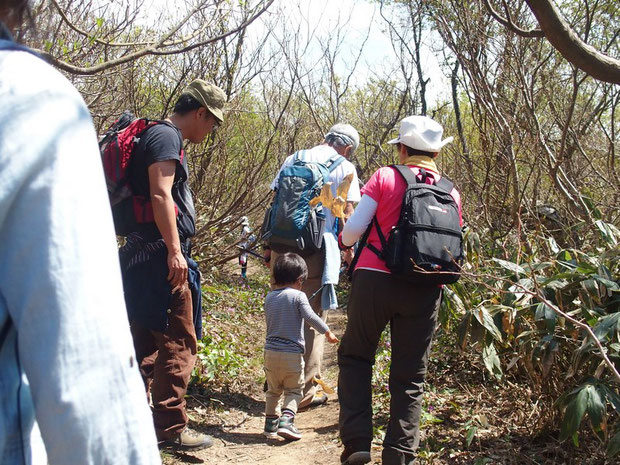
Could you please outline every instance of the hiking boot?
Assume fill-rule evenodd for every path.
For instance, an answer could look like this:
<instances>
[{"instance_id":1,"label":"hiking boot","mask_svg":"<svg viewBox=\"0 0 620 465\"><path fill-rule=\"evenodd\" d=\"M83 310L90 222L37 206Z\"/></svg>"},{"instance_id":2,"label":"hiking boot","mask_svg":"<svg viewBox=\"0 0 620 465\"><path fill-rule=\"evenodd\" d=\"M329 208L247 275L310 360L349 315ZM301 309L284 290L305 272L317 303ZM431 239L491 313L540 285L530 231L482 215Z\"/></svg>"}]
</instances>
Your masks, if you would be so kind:
<instances>
[{"instance_id":1,"label":"hiking boot","mask_svg":"<svg viewBox=\"0 0 620 465\"><path fill-rule=\"evenodd\" d=\"M277 435L279 424L279 417L265 417L264 435L268 438L273 438L277 437Z\"/></svg>"},{"instance_id":2,"label":"hiking boot","mask_svg":"<svg viewBox=\"0 0 620 465\"><path fill-rule=\"evenodd\" d=\"M345 465L362 465L371 462L371 455L369 451L355 451L352 447L346 446L340 457L341 464Z\"/></svg>"},{"instance_id":3,"label":"hiking boot","mask_svg":"<svg viewBox=\"0 0 620 465\"><path fill-rule=\"evenodd\" d=\"M277 431L277 435L289 440L297 440L301 439L301 434L294 424L294 418L287 415L281 417L279 421L279 425Z\"/></svg>"},{"instance_id":4,"label":"hiking boot","mask_svg":"<svg viewBox=\"0 0 620 465\"><path fill-rule=\"evenodd\" d=\"M327 403L328 397L326 394L322 393L320 394L315 394L309 403L305 405L297 407L300 412L301 411L316 407L323 405Z\"/></svg>"},{"instance_id":5,"label":"hiking boot","mask_svg":"<svg viewBox=\"0 0 620 465\"><path fill-rule=\"evenodd\" d=\"M160 447L170 447L185 450L199 450L208 448L213 445L213 437L200 433L189 428L185 428L183 431L174 437L160 443Z\"/></svg>"}]
</instances>

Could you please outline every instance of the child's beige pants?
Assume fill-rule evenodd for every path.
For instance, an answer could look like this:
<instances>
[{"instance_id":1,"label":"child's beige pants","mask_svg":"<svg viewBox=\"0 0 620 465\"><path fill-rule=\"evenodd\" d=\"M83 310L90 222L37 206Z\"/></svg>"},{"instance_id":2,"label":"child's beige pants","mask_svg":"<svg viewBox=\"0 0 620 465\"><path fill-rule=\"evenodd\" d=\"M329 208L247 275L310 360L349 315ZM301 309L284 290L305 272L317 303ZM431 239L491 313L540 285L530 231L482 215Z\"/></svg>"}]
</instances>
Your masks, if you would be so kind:
<instances>
[{"instance_id":1,"label":"child's beige pants","mask_svg":"<svg viewBox=\"0 0 620 465\"><path fill-rule=\"evenodd\" d=\"M265 414L271 416L275 415L280 416L281 409L288 409L295 413L297 412L298 405L302 397L302 391L304 383L304 365L303 354L265 350L264 353L264 367L268 388L266 395L266 401ZM284 398L280 409L279 400L284 393Z\"/></svg>"}]
</instances>

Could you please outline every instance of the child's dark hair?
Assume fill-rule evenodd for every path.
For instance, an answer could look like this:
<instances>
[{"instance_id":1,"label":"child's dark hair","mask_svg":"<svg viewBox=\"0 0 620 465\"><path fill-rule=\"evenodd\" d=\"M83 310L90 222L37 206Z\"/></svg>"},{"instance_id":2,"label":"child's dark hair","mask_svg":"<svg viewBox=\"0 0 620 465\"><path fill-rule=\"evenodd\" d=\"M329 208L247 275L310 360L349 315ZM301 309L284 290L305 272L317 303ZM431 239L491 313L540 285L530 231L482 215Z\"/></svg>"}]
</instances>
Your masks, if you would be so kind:
<instances>
[{"instance_id":1,"label":"child's dark hair","mask_svg":"<svg viewBox=\"0 0 620 465\"><path fill-rule=\"evenodd\" d=\"M277 257L273 266L273 276L276 285L281 285L294 283L301 278L304 282L308 273L306 263L298 254L292 253L286 253Z\"/></svg>"}]
</instances>

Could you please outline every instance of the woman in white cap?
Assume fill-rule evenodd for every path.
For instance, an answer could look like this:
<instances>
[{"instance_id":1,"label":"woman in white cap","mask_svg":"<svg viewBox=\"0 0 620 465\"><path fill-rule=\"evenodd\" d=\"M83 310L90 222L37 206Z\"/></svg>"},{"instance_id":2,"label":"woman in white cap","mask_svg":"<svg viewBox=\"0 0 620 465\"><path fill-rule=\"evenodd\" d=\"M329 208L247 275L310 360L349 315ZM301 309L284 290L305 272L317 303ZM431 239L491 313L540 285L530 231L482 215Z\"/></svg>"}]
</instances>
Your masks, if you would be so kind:
<instances>
[{"instance_id":1,"label":"woman in white cap","mask_svg":"<svg viewBox=\"0 0 620 465\"><path fill-rule=\"evenodd\" d=\"M392 275L385 262L371 249L382 250L382 244L376 227L372 227L367 238L368 246L363 248L353 272L353 281L347 309L348 317L347 327L338 351L340 416L339 425L341 439L345 448L341 456L341 464L363 464L369 462L372 436L372 403L371 380L375 354L380 337L387 323L391 325L392 352L389 383L391 397L389 421L383 445L382 460L383 465L412 464L419 441L419 422L424 381L432 337L435 327L442 294L440 285L418 286ZM375 216L381 230L387 233L397 224L407 184L394 168L388 166L378 169L362 189L362 198L354 213L345 225L339 240L340 247L345 249L355 245ZM443 146L452 141L452 137L442 140L443 127L427 116L410 116L401 121L399 136L389 142L397 147L400 165L407 165L419 181L434 184L441 178L434 160ZM450 193L458 207L458 214L461 219L460 195L454 188Z\"/></svg>"}]
</instances>

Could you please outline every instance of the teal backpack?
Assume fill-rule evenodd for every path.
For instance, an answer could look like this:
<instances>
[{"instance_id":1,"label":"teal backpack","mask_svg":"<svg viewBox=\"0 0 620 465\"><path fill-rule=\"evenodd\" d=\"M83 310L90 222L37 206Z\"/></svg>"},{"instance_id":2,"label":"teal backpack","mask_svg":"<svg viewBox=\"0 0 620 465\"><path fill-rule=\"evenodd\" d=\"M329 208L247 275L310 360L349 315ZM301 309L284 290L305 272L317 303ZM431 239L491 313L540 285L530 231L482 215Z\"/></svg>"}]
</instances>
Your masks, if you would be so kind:
<instances>
[{"instance_id":1,"label":"teal backpack","mask_svg":"<svg viewBox=\"0 0 620 465\"><path fill-rule=\"evenodd\" d=\"M304 256L309 256L322 248L325 225L325 216L321 203L312 208L309 205L310 200L319 195L324 184L329 181L329 175L345 159L340 155L336 154L323 163L308 161L304 161L305 150L294 153L293 164L282 169L278 178L278 186L271 206L266 212L263 227L262 241L268 245L274 251L279 253L294 252Z\"/></svg>"}]
</instances>

